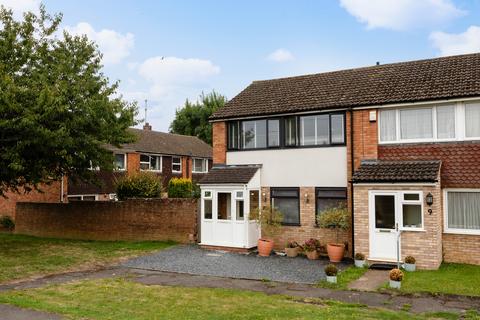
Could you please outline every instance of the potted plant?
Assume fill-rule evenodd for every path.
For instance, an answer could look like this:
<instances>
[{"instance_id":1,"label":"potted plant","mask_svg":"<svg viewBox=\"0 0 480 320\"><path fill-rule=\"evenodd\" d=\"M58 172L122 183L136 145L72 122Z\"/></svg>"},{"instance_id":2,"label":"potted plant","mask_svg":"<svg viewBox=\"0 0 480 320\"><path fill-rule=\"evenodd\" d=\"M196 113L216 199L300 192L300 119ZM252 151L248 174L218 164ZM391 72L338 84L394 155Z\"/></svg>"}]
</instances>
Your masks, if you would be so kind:
<instances>
[{"instance_id":1,"label":"potted plant","mask_svg":"<svg viewBox=\"0 0 480 320\"><path fill-rule=\"evenodd\" d=\"M336 231L336 243L327 243L327 251L329 258L331 262L340 262L343 258L345 250L345 243L339 243L339 230L348 230L350 226L350 216L348 210L345 206L339 206L335 207L329 208L320 213L317 218L320 227L332 229Z\"/></svg>"},{"instance_id":2,"label":"potted plant","mask_svg":"<svg viewBox=\"0 0 480 320\"><path fill-rule=\"evenodd\" d=\"M365 265L365 255L362 253L356 253L354 257L354 262L356 267L361 268L363 268Z\"/></svg>"},{"instance_id":3,"label":"potted plant","mask_svg":"<svg viewBox=\"0 0 480 320\"><path fill-rule=\"evenodd\" d=\"M280 211L275 208L264 206L266 207L256 209L250 212L250 218L256 221L259 226L261 230L261 236L258 242L258 252L260 256L270 256L274 246L274 242L273 238L279 231L283 220L283 216Z\"/></svg>"},{"instance_id":4,"label":"potted plant","mask_svg":"<svg viewBox=\"0 0 480 320\"><path fill-rule=\"evenodd\" d=\"M327 282L333 283L337 283L337 276L338 270L336 266L332 264L328 264L325 268L324 270L326 275L326 278Z\"/></svg>"},{"instance_id":5,"label":"potted plant","mask_svg":"<svg viewBox=\"0 0 480 320\"><path fill-rule=\"evenodd\" d=\"M395 268L390 271L389 276L390 280L389 284L391 288L400 289L401 285L401 281L403 280L403 272L399 269Z\"/></svg>"},{"instance_id":6,"label":"potted plant","mask_svg":"<svg viewBox=\"0 0 480 320\"><path fill-rule=\"evenodd\" d=\"M295 257L297 256L299 252L300 246L296 241L288 241L286 244L285 248L285 252L288 258L289 257Z\"/></svg>"},{"instance_id":7,"label":"potted plant","mask_svg":"<svg viewBox=\"0 0 480 320\"><path fill-rule=\"evenodd\" d=\"M416 270L416 259L412 256L407 256L404 261L403 267L406 271L411 272L412 272Z\"/></svg>"},{"instance_id":8,"label":"potted plant","mask_svg":"<svg viewBox=\"0 0 480 320\"><path fill-rule=\"evenodd\" d=\"M319 249L321 246L319 240L312 238L308 239L310 240L305 241L303 248L307 256L307 258L311 260L315 260L319 259Z\"/></svg>"}]
</instances>

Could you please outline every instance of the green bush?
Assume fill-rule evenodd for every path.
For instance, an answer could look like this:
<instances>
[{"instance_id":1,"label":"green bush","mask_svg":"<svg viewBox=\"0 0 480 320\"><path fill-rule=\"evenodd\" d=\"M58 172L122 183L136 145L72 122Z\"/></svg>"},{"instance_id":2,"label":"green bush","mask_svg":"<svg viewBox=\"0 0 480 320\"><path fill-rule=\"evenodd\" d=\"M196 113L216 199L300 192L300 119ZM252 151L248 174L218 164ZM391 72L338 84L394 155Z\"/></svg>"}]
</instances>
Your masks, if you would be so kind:
<instances>
[{"instance_id":1,"label":"green bush","mask_svg":"<svg viewBox=\"0 0 480 320\"><path fill-rule=\"evenodd\" d=\"M190 198L195 197L200 194L196 187L193 183L191 179L183 178L173 178L169 181L168 188L168 198Z\"/></svg>"},{"instance_id":2,"label":"green bush","mask_svg":"<svg viewBox=\"0 0 480 320\"><path fill-rule=\"evenodd\" d=\"M2 216L0 216L0 226L4 228L5 229L9 230L13 230L15 228L15 224L13 220L10 216L6 215Z\"/></svg>"},{"instance_id":3,"label":"green bush","mask_svg":"<svg viewBox=\"0 0 480 320\"><path fill-rule=\"evenodd\" d=\"M144 172L143 171L136 173L127 175L119 179L116 184L116 193L119 200L124 200L128 198L157 198L161 196L162 188L162 181L161 177L154 173L150 172Z\"/></svg>"}]
</instances>

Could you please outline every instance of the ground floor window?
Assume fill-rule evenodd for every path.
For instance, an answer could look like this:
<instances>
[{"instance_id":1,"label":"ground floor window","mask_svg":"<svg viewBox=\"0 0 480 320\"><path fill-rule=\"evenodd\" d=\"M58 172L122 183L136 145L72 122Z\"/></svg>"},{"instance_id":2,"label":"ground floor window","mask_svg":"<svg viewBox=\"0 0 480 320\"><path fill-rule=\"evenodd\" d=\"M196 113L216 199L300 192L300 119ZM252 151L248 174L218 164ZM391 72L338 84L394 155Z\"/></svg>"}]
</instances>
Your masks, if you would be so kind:
<instances>
[{"instance_id":1,"label":"ground floor window","mask_svg":"<svg viewBox=\"0 0 480 320\"><path fill-rule=\"evenodd\" d=\"M445 198L446 203L445 210L446 217L445 221L446 225L446 231L462 233L471 233L480 234L480 190L447 190Z\"/></svg>"},{"instance_id":2,"label":"ground floor window","mask_svg":"<svg viewBox=\"0 0 480 320\"><path fill-rule=\"evenodd\" d=\"M271 205L278 210L283 214L283 224L288 225L300 225L300 215L299 188L271 188Z\"/></svg>"},{"instance_id":3,"label":"ground floor window","mask_svg":"<svg viewBox=\"0 0 480 320\"><path fill-rule=\"evenodd\" d=\"M98 196L96 195L74 195L70 196L67 196L67 199L70 201L94 201L98 200Z\"/></svg>"},{"instance_id":4,"label":"ground floor window","mask_svg":"<svg viewBox=\"0 0 480 320\"><path fill-rule=\"evenodd\" d=\"M315 189L316 197L316 224L319 213L320 214L325 210L329 208L340 207L347 207L347 188L335 188L319 187Z\"/></svg>"}]
</instances>

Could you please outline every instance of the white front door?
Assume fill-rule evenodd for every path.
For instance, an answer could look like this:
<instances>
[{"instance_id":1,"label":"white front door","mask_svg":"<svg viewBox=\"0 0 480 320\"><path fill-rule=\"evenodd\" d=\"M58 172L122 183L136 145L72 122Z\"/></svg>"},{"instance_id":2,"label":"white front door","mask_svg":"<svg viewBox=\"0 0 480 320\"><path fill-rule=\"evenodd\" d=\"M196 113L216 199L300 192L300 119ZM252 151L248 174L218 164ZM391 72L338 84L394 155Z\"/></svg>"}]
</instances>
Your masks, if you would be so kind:
<instances>
[{"instance_id":1,"label":"white front door","mask_svg":"<svg viewBox=\"0 0 480 320\"><path fill-rule=\"evenodd\" d=\"M399 219L397 200L398 194L394 192L388 192L370 191L369 196L369 218L370 224L369 231L370 249L369 259L383 261L396 261L397 257L397 240ZM398 246L400 246L399 241Z\"/></svg>"}]
</instances>

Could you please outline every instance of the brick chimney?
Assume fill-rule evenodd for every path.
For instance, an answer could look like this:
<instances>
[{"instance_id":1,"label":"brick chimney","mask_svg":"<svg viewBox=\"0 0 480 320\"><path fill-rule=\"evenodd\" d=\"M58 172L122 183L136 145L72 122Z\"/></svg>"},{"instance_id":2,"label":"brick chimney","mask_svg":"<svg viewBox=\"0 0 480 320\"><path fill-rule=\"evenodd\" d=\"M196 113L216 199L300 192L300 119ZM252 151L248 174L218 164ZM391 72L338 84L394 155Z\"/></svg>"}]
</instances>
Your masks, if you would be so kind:
<instances>
[{"instance_id":1,"label":"brick chimney","mask_svg":"<svg viewBox=\"0 0 480 320\"><path fill-rule=\"evenodd\" d=\"M143 130L151 131L152 129L152 127L147 121L143 127Z\"/></svg>"}]
</instances>

